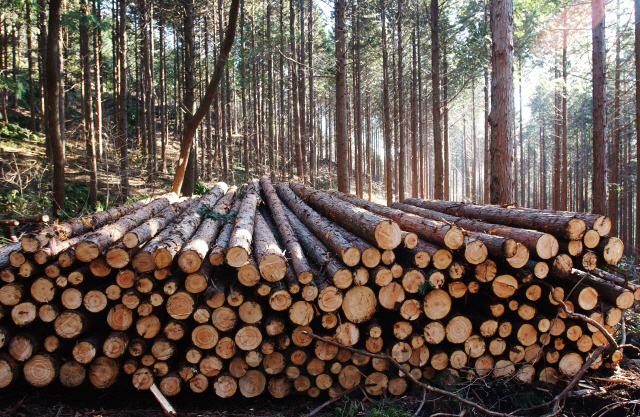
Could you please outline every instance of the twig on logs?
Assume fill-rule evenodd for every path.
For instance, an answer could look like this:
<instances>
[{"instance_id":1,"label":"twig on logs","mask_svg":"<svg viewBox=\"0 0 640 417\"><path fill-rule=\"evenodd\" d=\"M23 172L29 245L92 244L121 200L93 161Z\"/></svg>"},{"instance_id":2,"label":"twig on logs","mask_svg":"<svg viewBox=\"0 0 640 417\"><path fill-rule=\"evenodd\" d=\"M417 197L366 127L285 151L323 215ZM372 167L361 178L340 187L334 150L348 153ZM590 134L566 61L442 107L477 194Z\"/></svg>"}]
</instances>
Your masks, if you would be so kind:
<instances>
[{"instance_id":1,"label":"twig on logs","mask_svg":"<svg viewBox=\"0 0 640 417\"><path fill-rule=\"evenodd\" d=\"M341 399L346 395L359 388L359 385L357 385L344 392L341 396L337 396L328 400L319 406L314 409L308 414L304 417L311 417L315 415L327 406ZM304 330L303 333L307 333Z\"/></svg>"},{"instance_id":2,"label":"twig on logs","mask_svg":"<svg viewBox=\"0 0 640 417\"><path fill-rule=\"evenodd\" d=\"M154 382L150 388L151 391L166 413L173 415L177 414L175 410L167 399L158 388Z\"/></svg>"},{"instance_id":3,"label":"twig on logs","mask_svg":"<svg viewBox=\"0 0 640 417\"><path fill-rule=\"evenodd\" d=\"M414 414L414 417L417 417L422 409L424 405L426 398L426 389L423 388L423 397L419 407Z\"/></svg>"}]
</instances>

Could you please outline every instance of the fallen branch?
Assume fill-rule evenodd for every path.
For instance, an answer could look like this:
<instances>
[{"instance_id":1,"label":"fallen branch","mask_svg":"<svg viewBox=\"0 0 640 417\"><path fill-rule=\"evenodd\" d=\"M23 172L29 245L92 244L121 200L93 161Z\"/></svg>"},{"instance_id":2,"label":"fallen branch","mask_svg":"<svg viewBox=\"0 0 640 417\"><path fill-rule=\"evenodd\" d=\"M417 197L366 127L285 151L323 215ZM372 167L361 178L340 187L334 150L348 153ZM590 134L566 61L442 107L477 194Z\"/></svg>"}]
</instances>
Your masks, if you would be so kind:
<instances>
[{"instance_id":1,"label":"fallen branch","mask_svg":"<svg viewBox=\"0 0 640 417\"><path fill-rule=\"evenodd\" d=\"M341 396L337 396L328 400L319 406L314 409L308 414L307 413L306 417L311 417L315 415L327 406L341 399L346 395L350 393L360 387L358 384L350 389L344 392ZM302 332L305 333L307 332Z\"/></svg>"}]
</instances>

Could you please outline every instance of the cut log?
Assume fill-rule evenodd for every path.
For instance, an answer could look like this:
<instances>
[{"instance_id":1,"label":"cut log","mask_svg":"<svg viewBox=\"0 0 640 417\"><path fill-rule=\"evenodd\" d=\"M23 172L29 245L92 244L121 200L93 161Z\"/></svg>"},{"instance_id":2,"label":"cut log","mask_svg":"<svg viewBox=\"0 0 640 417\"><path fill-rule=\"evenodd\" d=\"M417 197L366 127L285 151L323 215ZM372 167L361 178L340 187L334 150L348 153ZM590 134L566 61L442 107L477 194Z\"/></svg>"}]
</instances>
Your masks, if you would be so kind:
<instances>
[{"instance_id":1,"label":"cut log","mask_svg":"<svg viewBox=\"0 0 640 417\"><path fill-rule=\"evenodd\" d=\"M153 261L158 269L166 268L172 265L173 260L183 247L195 233L203 220L203 210L210 210L215 207L216 202L221 199L229 187L224 183L217 183L214 187L193 206L190 209L188 215L172 228L172 232L167 236L163 238L153 251Z\"/></svg>"},{"instance_id":2,"label":"cut log","mask_svg":"<svg viewBox=\"0 0 640 417\"><path fill-rule=\"evenodd\" d=\"M31 385L35 387L43 387L49 385L57 378L59 370L59 364L57 358L52 355L43 353L35 355L25 363L23 370L23 374L26 381Z\"/></svg>"},{"instance_id":3,"label":"cut log","mask_svg":"<svg viewBox=\"0 0 640 417\"><path fill-rule=\"evenodd\" d=\"M157 214L170 204L178 200L178 196L174 193L170 193L153 201L132 213L121 218L115 222L107 225L95 232L83 237L82 241L78 243L75 249L75 257L82 262L90 262L104 254L107 248L123 237L126 232L133 229Z\"/></svg>"},{"instance_id":4,"label":"cut log","mask_svg":"<svg viewBox=\"0 0 640 417\"><path fill-rule=\"evenodd\" d=\"M75 388L81 385L85 381L87 372L84 366L79 363L75 361L68 361L61 366L59 370L59 379L62 385L68 388Z\"/></svg>"},{"instance_id":5,"label":"cut log","mask_svg":"<svg viewBox=\"0 0 640 417\"><path fill-rule=\"evenodd\" d=\"M473 221L473 217L468 219L442 213L441 212L428 209L429 203L419 199L411 198L405 200L404 204L394 203L392 207L411 213L435 220L446 221L468 231L477 232L483 234L496 235L511 239L523 244L531 253L535 253L542 259L549 259L557 255L559 249L558 242L554 236L533 230L508 227L498 224L485 223L480 221Z\"/></svg>"},{"instance_id":6,"label":"cut log","mask_svg":"<svg viewBox=\"0 0 640 417\"><path fill-rule=\"evenodd\" d=\"M282 183L276 187L278 195L296 217L315 234L320 241L340 258L345 265L354 266L360 262L361 254L357 247L344 236L344 229L320 215L295 195L292 190ZM296 227L293 228L297 231Z\"/></svg>"},{"instance_id":7,"label":"cut log","mask_svg":"<svg viewBox=\"0 0 640 417\"><path fill-rule=\"evenodd\" d=\"M587 226L577 213L572 215L563 213L522 208L505 208L498 206L460 203L436 200L420 200L420 207L455 216L481 220L485 222L506 225L519 228L532 229L551 234L559 238L564 238L570 240L580 240L586 231Z\"/></svg>"},{"instance_id":8,"label":"cut log","mask_svg":"<svg viewBox=\"0 0 640 417\"><path fill-rule=\"evenodd\" d=\"M257 370L249 370L247 374L242 377L238 380L238 387L243 397L248 398L252 398L257 396L261 394L264 390L266 386L266 379L263 373Z\"/></svg>"},{"instance_id":9,"label":"cut log","mask_svg":"<svg viewBox=\"0 0 640 417\"><path fill-rule=\"evenodd\" d=\"M614 266L618 264L624 255L624 246L623 242L619 239L615 237L609 237L601 240L600 243L592 250L601 257L606 264Z\"/></svg>"},{"instance_id":10,"label":"cut log","mask_svg":"<svg viewBox=\"0 0 640 417\"><path fill-rule=\"evenodd\" d=\"M224 218L228 215L234 216L236 214L230 212L236 193L236 187L231 186L224 196L213 206L211 216L203 220L196 232L188 242L183 247L178 258L178 265L184 273L194 273L200 269L205 259L210 247L215 241L218 234L224 223Z\"/></svg>"},{"instance_id":11,"label":"cut log","mask_svg":"<svg viewBox=\"0 0 640 417\"><path fill-rule=\"evenodd\" d=\"M254 221L257 206L259 199L259 184L258 180L253 180L250 186L246 188L245 195L239 208L229 240L226 252L226 262L230 265L237 268L245 264L251 252L251 248L253 239Z\"/></svg>"},{"instance_id":12,"label":"cut log","mask_svg":"<svg viewBox=\"0 0 640 417\"><path fill-rule=\"evenodd\" d=\"M28 253L34 253L38 250L50 244L50 240L64 241L76 236L98 229L108 224L112 224L122 217L131 214L152 202L155 198L148 198L126 205L95 213L79 218L75 218L61 224L57 224L34 233L24 235L21 241L22 249ZM156 196L155 199L172 198L172 193Z\"/></svg>"},{"instance_id":13,"label":"cut log","mask_svg":"<svg viewBox=\"0 0 640 417\"><path fill-rule=\"evenodd\" d=\"M599 297L621 309L628 309L632 307L635 302L635 298L634 293L627 289L620 287L614 283L605 279L584 272L576 269L572 269L570 274L565 277L565 279L575 283L579 282L596 290ZM592 309L584 309L588 311Z\"/></svg>"},{"instance_id":14,"label":"cut log","mask_svg":"<svg viewBox=\"0 0 640 417\"><path fill-rule=\"evenodd\" d=\"M340 261L332 257L326 246L316 237L310 231L284 204L282 207L291 225L297 234L298 240L304 249L307 255L318 265L323 269L326 277L338 288L347 288L351 286L353 279L352 272L343 265Z\"/></svg>"},{"instance_id":15,"label":"cut log","mask_svg":"<svg viewBox=\"0 0 640 417\"><path fill-rule=\"evenodd\" d=\"M273 282L281 280L285 275L287 267L287 261L282 250L280 248L275 237L268 226L260 211L256 211L255 215L253 233L253 247L255 250L256 260L262 277L269 282ZM308 279L308 283L312 278L312 274L306 269L307 274L303 277L303 281Z\"/></svg>"},{"instance_id":16,"label":"cut log","mask_svg":"<svg viewBox=\"0 0 640 417\"><path fill-rule=\"evenodd\" d=\"M587 230L583 238L584 246L589 249L592 249L598 246L600 240L600 236L598 232L596 230L590 229L592 230Z\"/></svg>"},{"instance_id":17,"label":"cut log","mask_svg":"<svg viewBox=\"0 0 640 417\"><path fill-rule=\"evenodd\" d=\"M54 323L54 328L58 336L65 339L71 339L75 338L88 329L88 319L84 313L76 311L65 311L57 317Z\"/></svg>"},{"instance_id":18,"label":"cut log","mask_svg":"<svg viewBox=\"0 0 640 417\"><path fill-rule=\"evenodd\" d=\"M396 222L402 230L415 233L418 237L439 246L454 250L461 249L464 245L464 236L461 230L455 226L451 226L443 222L431 220L395 209L376 204L359 198L334 191L329 191L330 195L367 210L378 215L387 217Z\"/></svg>"},{"instance_id":19,"label":"cut log","mask_svg":"<svg viewBox=\"0 0 640 417\"><path fill-rule=\"evenodd\" d=\"M93 386L99 389L105 389L111 386L116 382L119 371L118 363L113 359L102 356L92 362L89 369L89 380Z\"/></svg>"},{"instance_id":20,"label":"cut log","mask_svg":"<svg viewBox=\"0 0 640 417\"><path fill-rule=\"evenodd\" d=\"M401 229L394 221L349 203L332 198L323 192L306 187L300 184L295 184L291 183L290 186L292 190L308 204L318 210L326 217L381 249L386 250L391 250L399 246L402 241Z\"/></svg>"},{"instance_id":21,"label":"cut log","mask_svg":"<svg viewBox=\"0 0 640 417\"><path fill-rule=\"evenodd\" d=\"M423 302L425 315L432 320L438 320L447 316L451 310L452 304L451 298L447 292L440 289L435 289L428 292L425 297Z\"/></svg>"}]
</instances>

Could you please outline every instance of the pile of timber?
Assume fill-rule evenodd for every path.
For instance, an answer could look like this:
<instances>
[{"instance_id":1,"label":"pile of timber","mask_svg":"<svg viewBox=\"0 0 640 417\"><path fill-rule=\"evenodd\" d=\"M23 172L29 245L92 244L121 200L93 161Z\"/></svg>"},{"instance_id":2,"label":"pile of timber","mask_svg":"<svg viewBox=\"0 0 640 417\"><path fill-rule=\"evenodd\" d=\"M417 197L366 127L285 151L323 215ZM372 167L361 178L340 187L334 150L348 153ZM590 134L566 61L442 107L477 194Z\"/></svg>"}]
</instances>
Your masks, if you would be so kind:
<instances>
[{"instance_id":1,"label":"pile of timber","mask_svg":"<svg viewBox=\"0 0 640 417\"><path fill-rule=\"evenodd\" d=\"M622 259L623 242L609 235L611 223L606 216L415 199L387 207L335 191L322 192L297 183L272 185L265 176L237 189L218 182L206 195L186 198L168 194L76 219L23 236L20 243L0 249L0 389L23 380L36 388L58 383L71 388L87 383L102 389L117 383L131 383L136 390L158 389L167 397L188 390L198 393L212 390L220 397L254 397L267 391L278 399L290 393L337 396L361 383L370 395L402 395L417 380L515 376L518 380L552 382L576 374L592 351L608 341L597 327L568 317L558 301L600 323L612 335L623 314L640 298L640 287L610 271ZM622 359L620 351L596 358L590 368L610 366ZM367 356L361 352L388 354L405 369L394 368L388 359ZM343 347L315 338L321 336Z\"/></svg>"}]
</instances>

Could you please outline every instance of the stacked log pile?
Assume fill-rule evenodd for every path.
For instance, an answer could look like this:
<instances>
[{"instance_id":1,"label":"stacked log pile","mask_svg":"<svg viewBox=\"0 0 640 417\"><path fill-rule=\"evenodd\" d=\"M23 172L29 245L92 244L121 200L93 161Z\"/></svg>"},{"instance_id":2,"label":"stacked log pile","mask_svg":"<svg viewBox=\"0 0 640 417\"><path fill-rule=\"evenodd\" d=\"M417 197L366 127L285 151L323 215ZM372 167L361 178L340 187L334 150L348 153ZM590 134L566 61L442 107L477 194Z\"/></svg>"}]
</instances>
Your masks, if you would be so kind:
<instances>
[{"instance_id":1,"label":"stacked log pile","mask_svg":"<svg viewBox=\"0 0 640 417\"><path fill-rule=\"evenodd\" d=\"M218 182L206 195L189 198L168 194L46 228L23 237L20 243L0 249L0 388L24 380L37 388L59 383L68 388L88 384L104 389L116 383L131 383L137 390L158 389L167 397L188 390L198 393L212 390L220 397L253 397L266 392L279 399L291 393L337 396L361 383L370 395L405 393L416 380L514 376L524 382L539 380L550 383L576 374L596 347L608 342L602 330L612 333L624 314L640 297L640 288L612 271L623 255L622 241L610 235L610 219L597 215L413 199L387 207L335 191L323 192L298 184L271 184L265 176L237 189ZM620 351L598 357L590 367L612 366L622 358ZM572 319L563 306L590 317L601 327Z\"/></svg>"}]
</instances>

